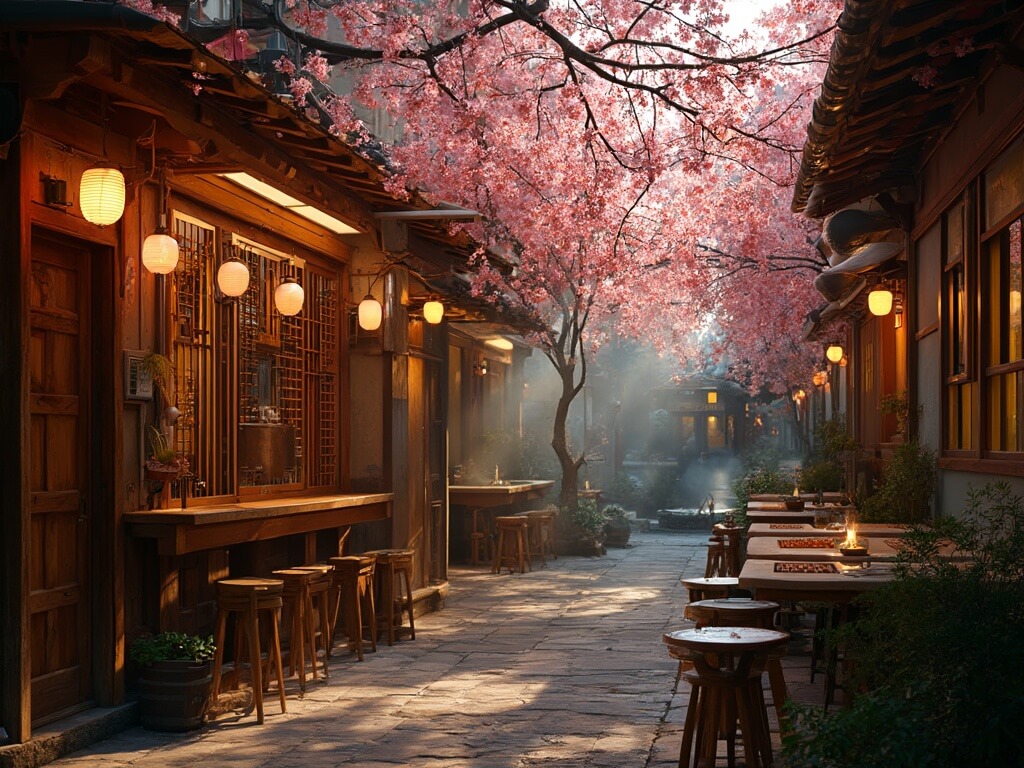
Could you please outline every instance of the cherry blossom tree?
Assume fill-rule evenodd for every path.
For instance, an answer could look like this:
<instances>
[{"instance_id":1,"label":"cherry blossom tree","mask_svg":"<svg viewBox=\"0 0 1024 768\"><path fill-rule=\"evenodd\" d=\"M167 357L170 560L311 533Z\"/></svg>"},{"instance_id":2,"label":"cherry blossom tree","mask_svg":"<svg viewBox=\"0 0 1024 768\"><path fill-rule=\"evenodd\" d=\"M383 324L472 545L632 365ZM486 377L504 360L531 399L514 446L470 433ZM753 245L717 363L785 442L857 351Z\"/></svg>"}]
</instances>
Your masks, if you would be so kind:
<instances>
[{"instance_id":1,"label":"cherry blossom tree","mask_svg":"<svg viewBox=\"0 0 1024 768\"><path fill-rule=\"evenodd\" d=\"M711 355L728 356L738 379L752 389L784 390L810 372L812 355L798 344L803 316L813 303L808 271L822 269L808 224L794 220L787 207L810 102L815 93L840 4L837 0L795 0L770 9L757 21L764 34L730 30L725 0L589 0L553 4L548 0L461 0L454 2L293 0L244 1L242 37L261 29L275 28L306 49L296 63L283 58L278 69L289 79L297 108L355 141L370 140L352 105L382 110L401 124L401 138L388 154L396 195L409 188L480 211L485 219L469 231L480 242L474 288L478 294L510 299L533 315L531 338L551 361L563 385L553 418L552 444L563 471L561 503L573 508L586 446L570 446L565 429L570 404L585 384L588 359L609 332L633 334L697 366ZM353 84L351 97L340 98L314 85L343 75ZM247 40L218 39L222 56L247 49ZM512 274L494 267L495 253L517 264ZM711 345L701 343L700 328L715 329Z\"/></svg>"}]
</instances>

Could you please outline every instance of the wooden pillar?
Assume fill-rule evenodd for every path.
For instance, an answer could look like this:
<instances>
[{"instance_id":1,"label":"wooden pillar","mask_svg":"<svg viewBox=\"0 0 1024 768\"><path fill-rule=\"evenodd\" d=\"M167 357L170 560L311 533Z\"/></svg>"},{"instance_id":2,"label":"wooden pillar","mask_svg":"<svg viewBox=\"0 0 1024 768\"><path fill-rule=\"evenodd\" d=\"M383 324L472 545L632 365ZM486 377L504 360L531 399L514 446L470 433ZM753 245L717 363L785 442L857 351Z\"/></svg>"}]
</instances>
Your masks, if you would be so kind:
<instances>
[{"instance_id":1,"label":"wooden pillar","mask_svg":"<svg viewBox=\"0 0 1024 768\"><path fill-rule=\"evenodd\" d=\"M30 528L27 507L28 492L29 424L27 417L28 372L26 343L28 319L24 309L27 294L28 266L27 224L23 219L23 196L20 179L21 157L30 155L18 139L7 146L7 158L0 162L0 194L6 203L0 207L0 247L4 277L0 284L0 381L0 433L8 437L0 443L0 564L0 670L0 723L15 743L30 739L30 673L28 606L28 557Z\"/></svg>"}]
</instances>

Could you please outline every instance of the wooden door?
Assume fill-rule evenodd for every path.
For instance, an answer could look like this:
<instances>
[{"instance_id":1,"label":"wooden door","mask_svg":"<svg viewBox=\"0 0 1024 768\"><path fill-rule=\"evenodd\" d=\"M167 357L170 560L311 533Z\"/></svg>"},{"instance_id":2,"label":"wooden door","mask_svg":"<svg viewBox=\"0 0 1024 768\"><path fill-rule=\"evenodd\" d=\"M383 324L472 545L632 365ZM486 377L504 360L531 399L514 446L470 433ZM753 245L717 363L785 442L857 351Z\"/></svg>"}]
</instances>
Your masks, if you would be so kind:
<instances>
[{"instance_id":1,"label":"wooden door","mask_svg":"<svg viewBox=\"0 0 1024 768\"><path fill-rule=\"evenodd\" d=\"M78 245L37 233L33 238L30 289L30 483L31 547L29 557L29 597L31 652L31 712L34 725L84 704L91 694L90 645L90 580L88 557L90 534L88 499L90 327L88 323L90 251Z\"/></svg>"}]
</instances>

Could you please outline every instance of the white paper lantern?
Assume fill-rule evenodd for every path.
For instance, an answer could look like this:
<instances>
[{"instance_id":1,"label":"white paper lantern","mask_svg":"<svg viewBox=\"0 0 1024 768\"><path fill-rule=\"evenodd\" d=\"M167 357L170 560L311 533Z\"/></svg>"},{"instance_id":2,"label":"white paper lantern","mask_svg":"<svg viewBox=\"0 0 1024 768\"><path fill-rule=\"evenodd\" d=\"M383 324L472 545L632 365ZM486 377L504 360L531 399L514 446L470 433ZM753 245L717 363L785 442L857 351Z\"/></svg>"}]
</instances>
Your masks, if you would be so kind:
<instances>
[{"instance_id":1,"label":"white paper lantern","mask_svg":"<svg viewBox=\"0 0 1024 768\"><path fill-rule=\"evenodd\" d=\"M154 274L168 274L174 271L177 265L179 257L179 246L176 240L164 232L159 231L150 235L144 241L142 252L142 260L144 267Z\"/></svg>"},{"instance_id":2,"label":"white paper lantern","mask_svg":"<svg viewBox=\"0 0 1024 768\"><path fill-rule=\"evenodd\" d=\"M304 297L304 290L297 282L289 278L283 281L276 289L274 295L275 305L279 313L286 316L293 316L299 313L303 307Z\"/></svg>"},{"instance_id":3,"label":"white paper lantern","mask_svg":"<svg viewBox=\"0 0 1024 768\"><path fill-rule=\"evenodd\" d=\"M224 295L231 297L241 296L247 290L250 280L249 268L241 261L234 259L222 263L217 272L217 283L220 290Z\"/></svg>"},{"instance_id":4,"label":"white paper lantern","mask_svg":"<svg viewBox=\"0 0 1024 768\"><path fill-rule=\"evenodd\" d=\"M892 308L893 302L893 296L892 292L884 288L876 288L869 293L868 298L868 308L872 315L879 316L883 316L888 315Z\"/></svg>"},{"instance_id":5,"label":"white paper lantern","mask_svg":"<svg viewBox=\"0 0 1024 768\"><path fill-rule=\"evenodd\" d=\"M112 167L97 167L86 170L81 177L79 193L79 205L85 219L94 224L102 226L112 224L119 220L123 214L125 202L125 180L120 170Z\"/></svg>"},{"instance_id":6,"label":"white paper lantern","mask_svg":"<svg viewBox=\"0 0 1024 768\"><path fill-rule=\"evenodd\" d=\"M371 294L367 294L365 298L361 301L358 307L358 325L364 330L370 331L378 329L382 322L382 305Z\"/></svg>"},{"instance_id":7,"label":"white paper lantern","mask_svg":"<svg viewBox=\"0 0 1024 768\"><path fill-rule=\"evenodd\" d=\"M831 344L826 350L826 358L833 363L838 363L842 360L844 353L842 346L835 344Z\"/></svg>"},{"instance_id":8,"label":"white paper lantern","mask_svg":"<svg viewBox=\"0 0 1024 768\"><path fill-rule=\"evenodd\" d=\"M435 300L428 300L423 307L423 315L425 320L431 324L438 324L442 322L444 315L444 306L442 302Z\"/></svg>"}]
</instances>

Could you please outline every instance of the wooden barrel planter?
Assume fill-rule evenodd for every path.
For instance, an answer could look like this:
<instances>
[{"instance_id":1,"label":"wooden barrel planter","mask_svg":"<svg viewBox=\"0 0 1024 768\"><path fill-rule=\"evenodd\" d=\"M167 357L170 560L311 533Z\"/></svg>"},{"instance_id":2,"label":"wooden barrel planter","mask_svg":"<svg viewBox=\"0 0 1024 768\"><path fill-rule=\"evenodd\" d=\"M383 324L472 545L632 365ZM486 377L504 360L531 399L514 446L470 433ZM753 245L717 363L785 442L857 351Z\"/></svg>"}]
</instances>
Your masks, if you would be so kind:
<instances>
[{"instance_id":1,"label":"wooden barrel planter","mask_svg":"<svg viewBox=\"0 0 1024 768\"><path fill-rule=\"evenodd\" d=\"M212 679L211 672L211 662L197 662L189 660L157 661L143 670L139 678L139 712L142 725L151 730L178 732L192 730L202 727L208 706Z\"/></svg>"}]
</instances>

